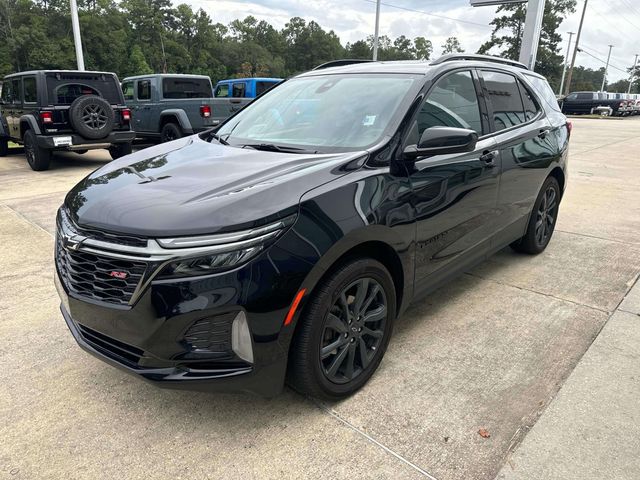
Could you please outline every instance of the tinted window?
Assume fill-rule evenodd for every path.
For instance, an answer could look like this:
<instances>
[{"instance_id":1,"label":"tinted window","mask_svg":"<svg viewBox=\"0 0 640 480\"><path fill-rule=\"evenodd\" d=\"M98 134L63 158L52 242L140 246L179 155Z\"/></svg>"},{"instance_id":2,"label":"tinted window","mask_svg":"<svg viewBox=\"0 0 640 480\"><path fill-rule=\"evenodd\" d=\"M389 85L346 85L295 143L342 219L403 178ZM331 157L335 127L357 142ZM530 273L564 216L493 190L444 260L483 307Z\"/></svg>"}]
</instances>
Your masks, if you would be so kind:
<instances>
[{"instance_id":1,"label":"tinted window","mask_svg":"<svg viewBox=\"0 0 640 480\"><path fill-rule=\"evenodd\" d=\"M525 118L527 121L532 119L536 117L540 109L535 98L531 92L521 83L523 82L517 81L520 88L525 114Z\"/></svg>"},{"instance_id":2,"label":"tinted window","mask_svg":"<svg viewBox=\"0 0 640 480\"><path fill-rule=\"evenodd\" d=\"M122 89L125 101L126 100L133 100L134 98L134 87L133 82L126 82L122 84Z\"/></svg>"},{"instance_id":3,"label":"tinted window","mask_svg":"<svg viewBox=\"0 0 640 480\"><path fill-rule=\"evenodd\" d=\"M149 100L151 97L151 84L150 80L139 80L137 87L137 96L138 100Z\"/></svg>"},{"instance_id":4,"label":"tinted window","mask_svg":"<svg viewBox=\"0 0 640 480\"><path fill-rule=\"evenodd\" d=\"M212 90L210 81L208 79L192 78L177 78L163 78L163 98L168 99L208 98L212 98Z\"/></svg>"},{"instance_id":5,"label":"tinted window","mask_svg":"<svg viewBox=\"0 0 640 480\"><path fill-rule=\"evenodd\" d=\"M591 100L594 98L594 94L592 93L578 93L575 97L579 100Z\"/></svg>"},{"instance_id":6,"label":"tinted window","mask_svg":"<svg viewBox=\"0 0 640 480\"><path fill-rule=\"evenodd\" d=\"M25 77L23 81L24 95L24 101L28 103L36 103L37 101L36 81L35 77Z\"/></svg>"},{"instance_id":7,"label":"tinted window","mask_svg":"<svg viewBox=\"0 0 640 480\"><path fill-rule=\"evenodd\" d=\"M228 97L229 95L229 85L227 84L221 84L223 85L219 85L216 87L215 96L218 97Z\"/></svg>"},{"instance_id":8,"label":"tinted window","mask_svg":"<svg viewBox=\"0 0 640 480\"><path fill-rule=\"evenodd\" d=\"M75 87L68 87L78 90L86 89L87 93L99 95L111 104L118 104L122 102L122 95L120 85L115 76L89 72L48 72L46 75L47 95L49 103L56 102L58 92L62 89L63 97L69 96L77 99L78 93L70 92L68 96L64 92L67 85L75 85Z\"/></svg>"},{"instance_id":9,"label":"tinted window","mask_svg":"<svg viewBox=\"0 0 640 480\"><path fill-rule=\"evenodd\" d=\"M531 75L526 75L527 80L529 81L535 91L544 102L551 108L556 111L560 111L557 99L553 91L547 81L543 78Z\"/></svg>"},{"instance_id":10,"label":"tinted window","mask_svg":"<svg viewBox=\"0 0 640 480\"><path fill-rule=\"evenodd\" d=\"M516 80L514 76L508 74L489 71L483 71L483 76L489 99L493 107L494 129L498 131L518 125L525 121L524 108Z\"/></svg>"},{"instance_id":11,"label":"tinted window","mask_svg":"<svg viewBox=\"0 0 640 480\"><path fill-rule=\"evenodd\" d=\"M256 96L257 96L263 93L271 88L277 84L277 82L257 81L256 84Z\"/></svg>"},{"instance_id":12,"label":"tinted window","mask_svg":"<svg viewBox=\"0 0 640 480\"><path fill-rule=\"evenodd\" d=\"M99 92L88 85L78 84L66 84L60 86L55 89L54 94L55 102L59 104L70 104L77 98L84 95L95 95L100 96Z\"/></svg>"},{"instance_id":13,"label":"tinted window","mask_svg":"<svg viewBox=\"0 0 640 480\"><path fill-rule=\"evenodd\" d=\"M12 103L17 104L22 102L22 81L19 77L18 79L13 79L12 82L12 88L13 92L12 99Z\"/></svg>"},{"instance_id":14,"label":"tinted window","mask_svg":"<svg viewBox=\"0 0 640 480\"><path fill-rule=\"evenodd\" d=\"M6 103L11 103L12 101L13 90L11 81L5 81L2 86L2 100Z\"/></svg>"},{"instance_id":15,"label":"tinted window","mask_svg":"<svg viewBox=\"0 0 640 480\"><path fill-rule=\"evenodd\" d=\"M235 83L233 84L232 95L234 97L245 97L246 84L243 82L238 82L240 83Z\"/></svg>"},{"instance_id":16,"label":"tinted window","mask_svg":"<svg viewBox=\"0 0 640 480\"><path fill-rule=\"evenodd\" d=\"M418 141L425 129L435 126L447 126L474 130L482 135L481 117L474 83L470 71L451 73L438 81L417 115Z\"/></svg>"}]
</instances>

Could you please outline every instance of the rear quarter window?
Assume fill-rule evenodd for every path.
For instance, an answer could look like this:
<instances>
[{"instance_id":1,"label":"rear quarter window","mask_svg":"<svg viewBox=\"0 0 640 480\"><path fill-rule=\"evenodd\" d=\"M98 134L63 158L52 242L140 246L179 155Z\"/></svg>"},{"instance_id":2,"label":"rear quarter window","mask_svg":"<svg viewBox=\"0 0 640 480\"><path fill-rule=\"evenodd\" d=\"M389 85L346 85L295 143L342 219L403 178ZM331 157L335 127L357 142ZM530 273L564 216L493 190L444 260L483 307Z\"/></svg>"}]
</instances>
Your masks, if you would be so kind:
<instances>
[{"instance_id":1,"label":"rear quarter window","mask_svg":"<svg viewBox=\"0 0 640 480\"><path fill-rule=\"evenodd\" d=\"M256 96L260 95L275 86L278 82L257 81L256 84Z\"/></svg>"},{"instance_id":2,"label":"rear quarter window","mask_svg":"<svg viewBox=\"0 0 640 480\"><path fill-rule=\"evenodd\" d=\"M208 79L194 78L184 78L176 77L174 78L163 78L163 98L168 99L210 98L213 96L212 91L211 84Z\"/></svg>"},{"instance_id":3,"label":"rear quarter window","mask_svg":"<svg viewBox=\"0 0 640 480\"><path fill-rule=\"evenodd\" d=\"M559 106L555 95L546 79L537 76L529 75L525 74L525 77L533 88L534 90L540 97L548 107L555 111L560 112L561 110ZM573 101L576 98L568 98L572 95L566 98Z\"/></svg>"}]
</instances>

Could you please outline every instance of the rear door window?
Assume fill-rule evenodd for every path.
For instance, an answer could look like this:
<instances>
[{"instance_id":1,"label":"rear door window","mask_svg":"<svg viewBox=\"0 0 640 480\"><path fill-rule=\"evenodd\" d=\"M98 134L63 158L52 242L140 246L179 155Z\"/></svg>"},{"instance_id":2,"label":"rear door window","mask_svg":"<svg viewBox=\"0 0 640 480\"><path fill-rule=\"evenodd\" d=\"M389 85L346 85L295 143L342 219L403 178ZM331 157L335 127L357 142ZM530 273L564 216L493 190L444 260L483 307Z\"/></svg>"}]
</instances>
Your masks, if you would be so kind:
<instances>
[{"instance_id":1,"label":"rear door window","mask_svg":"<svg viewBox=\"0 0 640 480\"><path fill-rule=\"evenodd\" d=\"M151 80L139 80L137 84L137 100L151 100Z\"/></svg>"},{"instance_id":2,"label":"rear door window","mask_svg":"<svg viewBox=\"0 0 640 480\"><path fill-rule=\"evenodd\" d=\"M86 95L93 95L100 96L99 92L90 86L82 84L65 84L56 88L54 92L54 100L56 104L69 105L78 97Z\"/></svg>"},{"instance_id":3,"label":"rear door window","mask_svg":"<svg viewBox=\"0 0 640 480\"><path fill-rule=\"evenodd\" d=\"M593 100L594 96L594 94L592 93L578 93L576 97L579 100Z\"/></svg>"},{"instance_id":4,"label":"rear door window","mask_svg":"<svg viewBox=\"0 0 640 480\"><path fill-rule=\"evenodd\" d=\"M260 95L276 85L277 83L278 82L261 81L257 81L256 84L256 96Z\"/></svg>"},{"instance_id":5,"label":"rear door window","mask_svg":"<svg viewBox=\"0 0 640 480\"><path fill-rule=\"evenodd\" d=\"M494 128L496 132L513 127L525 122L525 118L524 107L516 79L513 75L505 73L493 71L483 71L482 74L489 99L493 109Z\"/></svg>"},{"instance_id":6,"label":"rear door window","mask_svg":"<svg viewBox=\"0 0 640 480\"><path fill-rule=\"evenodd\" d=\"M36 103L37 101L36 79L35 76L28 76L24 78L23 82L24 94L24 103Z\"/></svg>"},{"instance_id":7,"label":"rear door window","mask_svg":"<svg viewBox=\"0 0 640 480\"><path fill-rule=\"evenodd\" d=\"M168 99L212 98L212 90L210 80L203 78L194 78L171 77L167 78L163 78L163 98Z\"/></svg>"},{"instance_id":8,"label":"rear door window","mask_svg":"<svg viewBox=\"0 0 640 480\"><path fill-rule=\"evenodd\" d=\"M246 87L246 83L244 82L238 82L233 84L232 92L232 96L237 98L240 97L240 98L245 97Z\"/></svg>"},{"instance_id":9,"label":"rear door window","mask_svg":"<svg viewBox=\"0 0 640 480\"><path fill-rule=\"evenodd\" d=\"M229 85L227 84L221 84L216 87L215 96L216 97L222 97L224 98L229 97Z\"/></svg>"}]
</instances>

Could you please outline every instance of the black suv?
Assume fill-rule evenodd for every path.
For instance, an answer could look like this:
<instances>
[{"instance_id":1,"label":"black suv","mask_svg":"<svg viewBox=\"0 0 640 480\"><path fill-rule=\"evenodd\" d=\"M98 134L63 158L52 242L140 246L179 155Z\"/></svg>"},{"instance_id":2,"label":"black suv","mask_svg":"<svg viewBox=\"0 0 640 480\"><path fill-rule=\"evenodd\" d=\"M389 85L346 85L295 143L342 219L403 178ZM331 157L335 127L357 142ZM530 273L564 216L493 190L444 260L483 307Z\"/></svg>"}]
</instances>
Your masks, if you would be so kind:
<instances>
[{"instance_id":1,"label":"black suv","mask_svg":"<svg viewBox=\"0 0 640 480\"><path fill-rule=\"evenodd\" d=\"M382 360L395 320L412 302L505 246L530 254L542 253L552 237L565 184L570 129L546 80L517 63L488 57L451 55L432 62L370 62L317 69L285 81L224 122L219 128L140 151L96 170L69 192L57 216L56 279L66 323L82 348L109 363L167 388L241 390L274 396L286 381L303 393L333 400L351 394L369 379Z\"/></svg>"},{"instance_id":2,"label":"black suv","mask_svg":"<svg viewBox=\"0 0 640 480\"><path fill-rule=\"evenodd\" d=\"M84 153L90 149L107 148L114 159L132 152L131 143L135 135L130 126L131 114L124 101L117 77L114 73L82 71L31 71L9 75L4 78L0 106L0 157L8 155L8 141L24 145L25 154L31 169L39 171L48 169L52 150L65 150Z\"/></svg>"}]
</instances>

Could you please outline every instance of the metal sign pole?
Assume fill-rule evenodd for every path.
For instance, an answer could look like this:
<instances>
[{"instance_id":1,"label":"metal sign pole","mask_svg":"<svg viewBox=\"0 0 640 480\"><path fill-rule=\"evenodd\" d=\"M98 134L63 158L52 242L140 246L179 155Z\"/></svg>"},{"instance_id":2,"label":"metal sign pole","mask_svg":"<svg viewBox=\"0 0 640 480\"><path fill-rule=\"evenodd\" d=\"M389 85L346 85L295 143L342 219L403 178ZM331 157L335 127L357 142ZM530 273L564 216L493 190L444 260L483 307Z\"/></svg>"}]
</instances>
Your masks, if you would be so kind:
<instances>
[{"instance_id":1,"label":"metal sign pole","mask_svg":"<svg viewBox=\"0 0 640 480\"><path fill-rule=\"evenodd\" d=\"M525 64L532 70L534 70L542 24L545 4L545 0L529 0L527 7L524 30L520 52L519 61Z\"/></svg>"},{"instance_id":2,"label":"metal sign pole","mask_svg":"<svg viewBox=\"0 0 640 480\"><path fill-rule=\"evenodd\" d=\"M565 56L565 59L563 67L563 71L561 79L561 82L559 90L558 95L562 95L564 84L569 58L571 42L572 37L574 34L574 32L568 32L569 36L569 41L567 47L567 52Z\"/></svg>"},{"instance_id":3,"label":"metal sign pole","mask_svg":"<svg viewBox=\"0 0 640 480\"><path fill-rule=\"evenodd\" d=\"M70 0L70 6L72 25L73 34L77 61L77 66L78 70L85 70L80 31L78 13L76 0Z\"/></svg>"}]
</instances>

